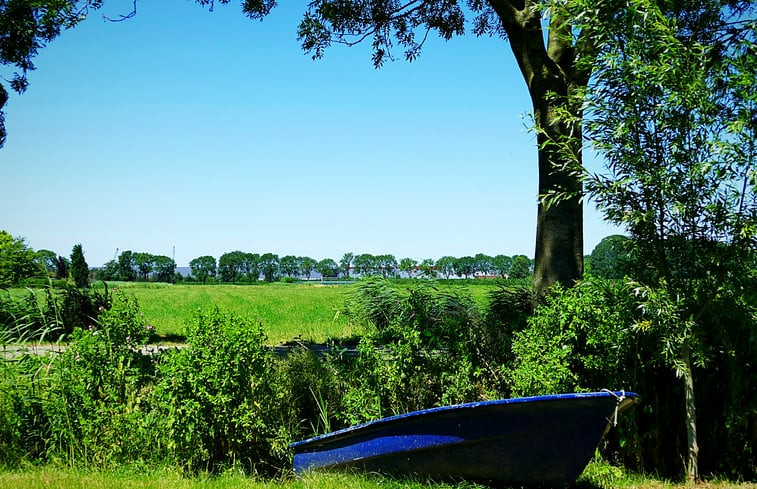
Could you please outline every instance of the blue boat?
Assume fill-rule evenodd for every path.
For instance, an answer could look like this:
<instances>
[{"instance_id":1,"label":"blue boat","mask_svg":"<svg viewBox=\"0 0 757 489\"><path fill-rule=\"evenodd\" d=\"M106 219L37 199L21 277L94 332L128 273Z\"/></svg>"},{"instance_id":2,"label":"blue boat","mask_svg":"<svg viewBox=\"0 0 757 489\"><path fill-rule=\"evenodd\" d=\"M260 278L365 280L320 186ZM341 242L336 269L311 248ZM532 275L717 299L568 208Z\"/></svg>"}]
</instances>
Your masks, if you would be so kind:
<instances>
[{"instance_id":1,"label":"blue boat","mask_svg":"<svg viewBox=\"0 0 757 489\"><path fill-rule=\"evenodd\" d=\"M586 392L478 402L428 409L390 417L293 443L295 472L299 474L312 469L351 469L388 474L417 476L435 479L470 480L517 486L563 488L576 480L593 456L601 438L617 419L618 413L638 400L638 394L621 391Z\"/></svg>"}]
</instances>

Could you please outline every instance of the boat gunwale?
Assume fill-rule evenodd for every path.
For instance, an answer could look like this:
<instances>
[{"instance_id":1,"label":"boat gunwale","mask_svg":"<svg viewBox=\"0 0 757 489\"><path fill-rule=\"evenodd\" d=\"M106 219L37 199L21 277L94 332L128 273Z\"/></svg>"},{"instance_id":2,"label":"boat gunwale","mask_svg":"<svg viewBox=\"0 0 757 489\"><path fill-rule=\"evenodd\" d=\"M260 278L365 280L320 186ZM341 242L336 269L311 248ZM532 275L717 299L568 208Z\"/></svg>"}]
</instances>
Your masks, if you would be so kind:
<instances>
[{"instance_id":1,"label":"boat gunwale","mask_svg":"<svg viewBox=\"0 0 757 489\"><path fill-rule=\"evenodd\" d=\"M369 428L380 427L384 425L425 415L446 413L452 411L513 404L540 402L550 402L575 399L610 398L618 399L618 405L624 407L623 400L630 400L629 404L638 400L640 396L634 392L602 390L604 391L555 394L473 402L436 407L399 414L352 426L292 443L288 446L296 451L305 446L338 439Z\"/></svg>"}]
</instances>

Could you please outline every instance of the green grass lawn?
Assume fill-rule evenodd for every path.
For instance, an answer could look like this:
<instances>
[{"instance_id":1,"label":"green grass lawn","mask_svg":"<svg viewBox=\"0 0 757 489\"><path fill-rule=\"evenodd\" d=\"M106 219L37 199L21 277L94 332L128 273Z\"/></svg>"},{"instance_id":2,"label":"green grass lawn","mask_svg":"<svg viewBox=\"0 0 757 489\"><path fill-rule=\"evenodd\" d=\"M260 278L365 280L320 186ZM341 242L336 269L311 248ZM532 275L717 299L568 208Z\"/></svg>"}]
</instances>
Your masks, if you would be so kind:
<instances>
[{"instance_id":1,"label":"green grass lawn","mask_svg":"<svg viewBox=\"0 0 757 489\"><path fill-rule=\"evenodd\" d=\"M194 285L135 282L109 283L109 289L119 289L135 297L148 323L154 326L157 334L170 340L185 335L186 325L196 310L216 305L223 311L233 313L262 323L271 345L296 339L321 343L330 338L350 338L361 333L361 328L351 323L343 313L346 299L355 285L324 285L320 283L260 283L252 285ZM480 304L486 304L488 292L497 287L496 283L489 281L442 281L432 282L435 288L469 294ZM11 297L19 299L29 293L27 289L18 288L10 290ZM398 287L408 287L420 282L407 280L392 282ZM36 289L38 299L43 300L43 289ZM102 290L102 282L93 285Z\"/></svg>"},{"instance_id":2,"label":"green grass lawn","mask_svg":"<svg viewBox=\"0 0 757 489\"><path fill-rule=\"evenodd\" d=\"M154 325L158 335L184 335L186 321L196 309L216 304L220 309L261 321L271 343L275 344L299 337L305 341L322 342L329 338L348 338L360 333L360 329L350 323L343 313L345 301L354 285L324 285L316 283L237 285L215 285L209 286L130 283L118 285L137 298L141 309L150 324ZM485 303L488 292L496 285L490 282L457 284L445 281L437 283L437 287L468 293L480 303ZM401 281L398 286L408 286L413 282Z\"/></svg>"},{"instance_id":3,"label":"green grass lawn","mask_svg":"<svg viewBox=\"0 0 757 489\"><path fill-rule=\"evenodd\" d=\"M261 322L268 336L270 343L275 344L297 338L307 341L324 342L328 337L339 338L352 336L356 332L342 312L348 288L343 286L329 286L317 284L300 284L222 285L203 286L199 285L118 284L120 288L136 297L148 323L155 326L157 334L162 336L181 335L185 334L185 326L196 310L215 305L223 311L230 312Z\"/></svg>"},{"instance_id":4,"label":"green grass lawn","mask_svg":"<svg viewBox=\"0 0 757 489\"><path fill-rule=\"evenodd\" d=\"M19 471L0 471L0 489L178 489L228 489L233 488L256 489L340 489L344 488L365 489L487 489L488 486L465 482L454 484L421 482L410 480L400 480L373 475L354 475L335 473L313 473L301 478L289 478L276 480L258 479L235 474L208 476L185 477L169 469L140 472L120 470L110 471L71 469L50 467L34 467ZM757 483L722 481L710 481L693 484L677 483L643 476L626 474L620 469L601 464L591 464L573 487L577 489L757 489Z\"/></svg>"},{"instance_id":5,"label":"green grass lawn","mask_svg":"<svg viewBox=\"0 0 757 489\"><path fill-rule=\"evenodd\" d=\"M357 489L485 489L487 487L469 483L451 484L429 484L407 480L398 480L376 476L365 476L341 474L310 474L303 478L292 478L281 480L268 480L252 478L234 474L215 476L183 477L178 474L169 472L133 473L110 472L47 468L35 468L27 471L0 473L0 489L178 489L342 489L346 488Z\"/></svg>"}]
</instances>

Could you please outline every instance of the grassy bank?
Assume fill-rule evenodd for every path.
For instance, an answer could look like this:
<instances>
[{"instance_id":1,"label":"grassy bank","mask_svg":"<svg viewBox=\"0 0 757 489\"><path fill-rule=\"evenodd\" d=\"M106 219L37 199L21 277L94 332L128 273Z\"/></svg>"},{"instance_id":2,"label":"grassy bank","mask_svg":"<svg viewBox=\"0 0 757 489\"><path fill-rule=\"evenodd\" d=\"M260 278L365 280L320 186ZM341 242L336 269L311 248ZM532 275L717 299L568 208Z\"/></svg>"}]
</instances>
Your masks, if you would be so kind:
<instances>
[{"instance_id":1,"label":"grassy bank","mask_svg":"<svg viewBox=\"0 0 757 489\"><path fill-rule=\"evenodd\" d=\"M360 489L482 489L489 487L467 482L455 484L422 482L410 480L399 480L373 475L359 475L318 473L310 474L303 478L290 478L279 480L256 479L235 474L208 476L185 477L177 472L159 470L143 472L124 470L110 471L84 470L45 467L13 472L0 472L0 489L46 489L50 488L63 489L222 489L234 488L255 489L341 489L346 487ZM600 464L591 464L573 487L577 489L757 489L757 484L717 480L690 484L673 482L637 475L626 475L619 469Z\"/></svg>"},{"instance_id":2,"label":"grassy bank","mask_svg":"<svg viewBox=\"0 0 757 489\"><path fill-rule=\"evenodd\" d=\"M397 480L373 476L364 476L341 474L312 474L300 479L292 478L284 480L268 480L256 479L239 475L202 476L187 478L175 473L163 472L140 474L117 472L86 471L66 469L43 468L20 472L0 473L0 489L51 489L230 489L341 489L347 487L355 489L471 489L485 487L470 483L450 484L428 484L406 480Z\"/></svg>"}]
</instances>

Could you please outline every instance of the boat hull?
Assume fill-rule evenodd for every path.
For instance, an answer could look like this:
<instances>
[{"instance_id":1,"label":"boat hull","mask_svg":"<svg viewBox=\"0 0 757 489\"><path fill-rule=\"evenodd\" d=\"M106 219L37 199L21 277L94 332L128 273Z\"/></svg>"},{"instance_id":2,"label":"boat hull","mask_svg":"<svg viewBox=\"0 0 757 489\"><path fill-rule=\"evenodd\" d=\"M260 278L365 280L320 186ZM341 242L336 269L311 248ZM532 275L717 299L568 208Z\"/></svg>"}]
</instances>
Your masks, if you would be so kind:
<instances>
[{"instance_id":1,"label":"boat hull","mask_svg":"<svg viewBox=\"0 0 757 489\"><path fill-rule=\"evenodd\" d=\"M424 410L383 419L292 444L294 451L294 470L298 473L317 468L333 469L352 468L383 473L497 482L520 486L563 487L575 481L590 460L601 438L618 411L633 403L639 397L632 393L597 392L512 399L464 404Z\"/></svg>"}]
</instances>

